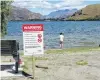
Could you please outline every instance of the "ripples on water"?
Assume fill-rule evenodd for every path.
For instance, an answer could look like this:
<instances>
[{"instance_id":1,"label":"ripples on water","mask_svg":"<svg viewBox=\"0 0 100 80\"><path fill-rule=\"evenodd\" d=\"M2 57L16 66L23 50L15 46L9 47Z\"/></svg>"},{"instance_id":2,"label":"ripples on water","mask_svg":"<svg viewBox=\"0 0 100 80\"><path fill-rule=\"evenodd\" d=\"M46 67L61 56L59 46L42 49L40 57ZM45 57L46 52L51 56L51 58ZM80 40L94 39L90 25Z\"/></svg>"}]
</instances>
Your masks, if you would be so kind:
<instances>
[{"instance_id":1,"label":"ripples on water","mask_svg":"<svg viewBox=\"0 0 100 80\"><path fill-rule=\"evenodd\" d=\"M64 42L64 48L78 47L83 46L98 46L100 43L100 21L10 21L7 26L8 27L7 31L8 29L8 35L6 37L7 39L11 38L16 39L20 41L20 47L22 48L23 41L22 34L22 25L25 24L44 24L44 43L46 48L59 48L59 33L62 32L63 32L65 37Z\"/></svg>"}]
</instances>

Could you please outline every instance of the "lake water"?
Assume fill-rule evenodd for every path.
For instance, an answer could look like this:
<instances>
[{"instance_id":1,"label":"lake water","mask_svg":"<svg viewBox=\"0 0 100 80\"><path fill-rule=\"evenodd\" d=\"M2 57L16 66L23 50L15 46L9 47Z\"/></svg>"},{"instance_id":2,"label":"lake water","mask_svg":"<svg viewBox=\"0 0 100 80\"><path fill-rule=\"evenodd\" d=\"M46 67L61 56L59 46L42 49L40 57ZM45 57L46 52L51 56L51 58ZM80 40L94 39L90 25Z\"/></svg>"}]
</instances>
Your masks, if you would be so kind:
<instances>
[{"instance_id":1,"label":"lake water","mask_svg":"<svg viewBox=\"0 0 100 80\"><path fill-rule=\"evenodd\" d=\"M7 33L8 32L7 36L4 37L8 39L9 39L13 38L11 39L17 39L20 43L20 47L21 49L23 44L22 31L22 25L25 24L43 24L44 26L44 44L47 49L50 48L59 48L59 33L62 32L63 32L65 37L64 42L64 48L80 47L92 46L94 47L99 45L100 43L100 21L10 21L7 26L8 27L7 31L8 29Z\"/></svg>"}]
</instances>

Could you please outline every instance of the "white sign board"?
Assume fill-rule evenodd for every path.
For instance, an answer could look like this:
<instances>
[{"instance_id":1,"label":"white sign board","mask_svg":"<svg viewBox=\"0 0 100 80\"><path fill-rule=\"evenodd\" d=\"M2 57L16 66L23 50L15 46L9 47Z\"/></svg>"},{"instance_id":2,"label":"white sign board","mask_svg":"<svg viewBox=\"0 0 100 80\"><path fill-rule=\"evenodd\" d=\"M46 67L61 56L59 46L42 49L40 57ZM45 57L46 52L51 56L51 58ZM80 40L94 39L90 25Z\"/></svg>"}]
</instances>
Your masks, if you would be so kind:
<instances>
[{"instance_id":1,"label":"white sign board","mask_svg":"<svg viewBox=\"0 0 100 80\"><path fill-rule=\"evenodd\" d=\"M29 55L42 54L44 53L43 44L43 24L25 24L22 26L23 30L23 39L24 51L24 55Z\"/></svg>"}]
</instances>

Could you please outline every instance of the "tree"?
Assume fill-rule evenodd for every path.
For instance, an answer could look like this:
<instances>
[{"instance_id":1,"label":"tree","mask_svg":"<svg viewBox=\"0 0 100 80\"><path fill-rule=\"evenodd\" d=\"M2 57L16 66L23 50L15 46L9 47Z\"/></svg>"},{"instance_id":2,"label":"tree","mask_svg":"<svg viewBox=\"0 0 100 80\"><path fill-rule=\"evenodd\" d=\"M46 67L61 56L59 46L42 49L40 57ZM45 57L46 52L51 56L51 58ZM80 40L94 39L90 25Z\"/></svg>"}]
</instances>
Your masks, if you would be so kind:
<instances>
[{"instance_id":1,"label":"tree","mask_svg":"<svg viewBox=\"0 0 100 80\"><path fill-rule=\"evenodd\" d=\"M1 13L0 11L1 15L1 35L3 36L7 34L7 28L6 25L7 27L8 18L10 14L11 9L11 5L12 1L1 1Z\"/></svg>"}]
</instances>

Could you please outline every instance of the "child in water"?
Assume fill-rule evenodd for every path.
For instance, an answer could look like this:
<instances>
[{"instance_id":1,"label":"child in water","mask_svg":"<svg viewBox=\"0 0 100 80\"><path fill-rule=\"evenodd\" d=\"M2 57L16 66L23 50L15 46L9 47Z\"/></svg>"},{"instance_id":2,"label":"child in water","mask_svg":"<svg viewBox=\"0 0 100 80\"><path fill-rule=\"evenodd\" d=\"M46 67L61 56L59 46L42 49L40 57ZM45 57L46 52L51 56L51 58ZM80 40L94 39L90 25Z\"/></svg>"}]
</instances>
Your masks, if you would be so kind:
<instances>
[{"instance_id":1,"label":"child in water","mask_svg":"<svg viewBox=\"0 0 100 80\"><path fill-rule=\"evenodd\" d=\"M64 35L63 33L60 33L60 48L64 48L63 47Z\"/></svg>"}]
</instances>

